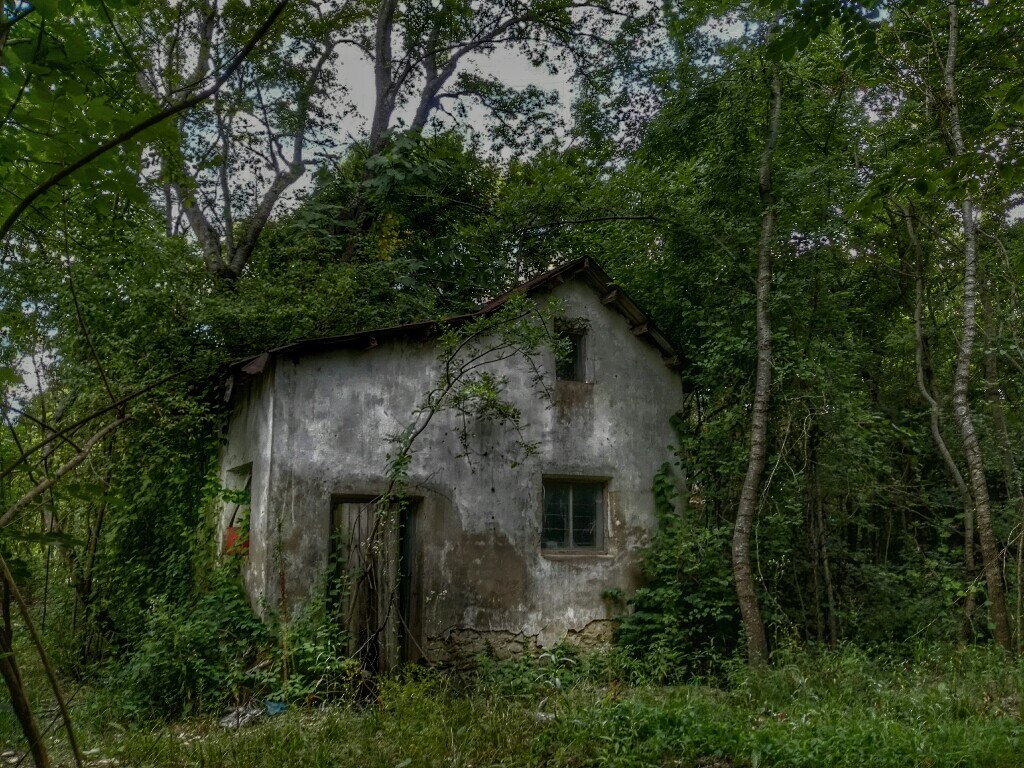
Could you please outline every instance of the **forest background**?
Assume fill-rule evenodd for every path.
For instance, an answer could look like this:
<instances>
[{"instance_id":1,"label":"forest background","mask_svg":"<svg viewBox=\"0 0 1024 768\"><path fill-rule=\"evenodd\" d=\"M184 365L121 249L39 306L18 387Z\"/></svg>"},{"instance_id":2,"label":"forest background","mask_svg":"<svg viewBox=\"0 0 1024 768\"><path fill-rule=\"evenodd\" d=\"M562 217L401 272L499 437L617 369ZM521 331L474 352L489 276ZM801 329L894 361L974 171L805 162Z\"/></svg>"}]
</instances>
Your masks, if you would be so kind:
<instances>
[{"instance_id":1,"label":"forest background","mask_svg":"<svg viewBox=\"0 0 1024 768\"><path fill-rule=\"evenodd\" d=\"M725 674L738 655L753 666L823 646L912 659L925 647L995 646L1000 670L1018 670L1024 606L1022 445L1024 206L1024 9L1014 2L794 0L649 4L636 0L410 0L260 1L4 0L0 17L0 406L0 550L4 563L0 670L37 766L49 760L26 683L38 662L40 691L67 713L61 682L117 693L105 701L132 720L208 711L256 690L291 702L342 698L354 672L323 615L254 620L239 590L233 564L218 561L211 512L226 495L214 478L229 362L295 340L457 314L553 265L591 255L646 308L685 356L675 482L652 477L661 512L661 531L646 556L647 586L624 599L616 662L661 683ZM539 85L511 86L479 64L507 52L573 84L570 105ZM343 61L361 58L373 79L373 106L358 116ZM341 135L353 117L363 117L361 133Z\"/></svg>"}]
</instances>

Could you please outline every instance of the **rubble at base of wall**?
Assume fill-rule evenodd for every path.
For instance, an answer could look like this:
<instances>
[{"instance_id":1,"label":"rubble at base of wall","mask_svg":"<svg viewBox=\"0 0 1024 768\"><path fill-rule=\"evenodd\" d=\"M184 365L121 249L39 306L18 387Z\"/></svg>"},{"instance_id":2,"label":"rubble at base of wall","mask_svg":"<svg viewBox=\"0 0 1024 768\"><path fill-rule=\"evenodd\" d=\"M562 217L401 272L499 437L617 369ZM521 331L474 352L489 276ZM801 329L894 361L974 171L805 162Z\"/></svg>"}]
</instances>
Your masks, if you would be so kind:
<instances>
[{"instance_id":1,"label":"rubble at base of wall","mask_svg":"<svg viewBox=\"0 0 1024 768\"><path fill-rule=\"evenodd\" d=\"M566 639L566 644L584 650L594 650L612 645L616 622L609 620L596 620L590 622L581 629L577 630L569 629Z\"/></svg>"},{"instance_id":2,"label":"rubble at base of wall","mask_svg":"<svg viewBox=\"0 0 1024 768\"><path fill-rule=\"evenodd\" d=\"M429 663L442 667L465 668L474 666L481 657L504 660L538 655L546 650L538 641L538 635L530 635L502 630L480 630L462 627L453 629L441 636L427 638L424 650ZM584 650L594 650L611 645L615 622L610 620L595 620L578 629L569 629L564 638L565 644Z\"/></svg>"}]
</instances>

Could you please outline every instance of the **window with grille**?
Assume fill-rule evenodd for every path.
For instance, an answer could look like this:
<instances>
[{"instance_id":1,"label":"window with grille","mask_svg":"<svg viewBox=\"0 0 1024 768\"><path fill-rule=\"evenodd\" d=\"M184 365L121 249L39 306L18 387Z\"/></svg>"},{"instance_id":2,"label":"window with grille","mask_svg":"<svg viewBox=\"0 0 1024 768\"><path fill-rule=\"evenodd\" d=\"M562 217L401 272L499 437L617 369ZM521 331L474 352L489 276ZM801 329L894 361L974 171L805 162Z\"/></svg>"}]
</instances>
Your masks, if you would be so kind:
<instances>
[{"instance_id":1,"label":"window with grille","mask_svg":"<svg viewBox=\"0 0 1024 768\"><path fill-rule=\"evenodd\" d=\"M551 479L543 480L544 502L542 532L542 548L546 550L602 550L604 545L603 534L604 482L591 480Z\"/></svg>"}]
</instances>

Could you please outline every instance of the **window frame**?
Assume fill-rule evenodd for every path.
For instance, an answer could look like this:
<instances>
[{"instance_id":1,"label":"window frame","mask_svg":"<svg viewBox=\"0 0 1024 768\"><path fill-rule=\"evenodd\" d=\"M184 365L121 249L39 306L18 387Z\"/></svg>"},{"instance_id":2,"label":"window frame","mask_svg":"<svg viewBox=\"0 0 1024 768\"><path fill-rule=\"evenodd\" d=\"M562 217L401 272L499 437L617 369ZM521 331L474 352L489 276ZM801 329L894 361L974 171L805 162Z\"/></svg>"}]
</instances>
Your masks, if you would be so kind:
<instances>
[{"instance_id":1,"label":"window frame","mask_svg":"<svg viewBox=\"0 0 1024 768\"><path fill-rule=\"evenodd\" d=\"M607 528L608 512L608 485L611 478L598 476L558 475L542 475L542 494L540 514L540 551L547 557L575 557L607 554L609 537ZM570 503L567 512L567 524L566 539L568 543L563 546L548 546L545 535L546 529L548 486L555 483L569 485L571 490L574 486L594 485L598 486L596 520L594 528L595 532L595 543L591 545L578 545L573 542L573 503L570 489Z\"/></svg>"},{"instance_id":2,"label":"window frame","mask_svg":"<svg viewBox=\"0 0 1024 768\"><path fill-rule=\"evenodd\" d=\"M591 383L590 367L588 363L587 350L589 331L589 322L584 318L572 318L574 319L556 320L554 328L554 335L557 340L568 340L575 346L575 359L572 363L572 373L570 378L562 375L565 369L556 354L554 373L555 382Z\"/></svg>"}]
</instances>

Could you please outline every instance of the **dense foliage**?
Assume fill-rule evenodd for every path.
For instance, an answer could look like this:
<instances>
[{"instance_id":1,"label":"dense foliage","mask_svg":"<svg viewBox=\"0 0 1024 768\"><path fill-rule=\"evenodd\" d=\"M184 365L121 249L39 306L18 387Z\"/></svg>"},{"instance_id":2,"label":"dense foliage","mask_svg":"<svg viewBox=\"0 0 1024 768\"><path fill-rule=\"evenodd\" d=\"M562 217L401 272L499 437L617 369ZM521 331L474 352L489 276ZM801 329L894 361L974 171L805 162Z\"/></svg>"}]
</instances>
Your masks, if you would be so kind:
<instances>
[{"instance_id":1,"label":"dense foliage","mask_svg":"<svg viewBox=\"0 0 1024 768\"><path fill-rule=\"evenodd\" d=\"M361 685L329 620L314 613L263 626L247 610L231 565L219 565L210 524L224 494L214 479L228 363L285 342L459 313L556 263L591 255L654 317L683 355L686 409L677 416L677 460L652 480L662 525L646 556L644 589L618 598L624 616L618 640L652 678L671 682L728 669L751 627L736 592L736 524L746 473L757 489L750 546L757 599L772 652L821 643L912 657L921 642L998 643L1017 655L1024 635L1024 309L1024 165L1024 13L1013 3L925 0L669 4L594 1L581 16L568 3L364 2L346 3L52 2L0 4L0 406L0 552L13 573L4 588L5 632L24 628L9 612L14 581L28 599L46 646L65 680L105 680L127 713L167 717L258 694L296 701L333 701ZM715 698L679 702L565 700L565 715L538 735L557 764L571 721L594 738L649 744L671 729L698 741L650 746L650 755L704 756L715 739L735 761L823 765L825 752L786 753L773 737L769 704L753 736ZM514 88L459 67L502 46L576 77L575 101L562 119L543 90ZM366 134L355 140L331 130L348 110L336 52L348 44L368 55L380 82ZM752 421L764 358L762 308L772 320L764 470L750 475ZM899 717L890 765L926 758ZM726 712L719 732L701 737L687 706ZM734 686L769 698L780 674L767 671ZM834 764L857 764L871 740L849 729L849 753ZM489 113L488 130L465 124L472 107ZM296 194L298 180L315 164L311 186ZM767 254L772 268L765 290L758 290ZM941 755L943 735L924 750Z\"/></svg>"}]
</instances>

